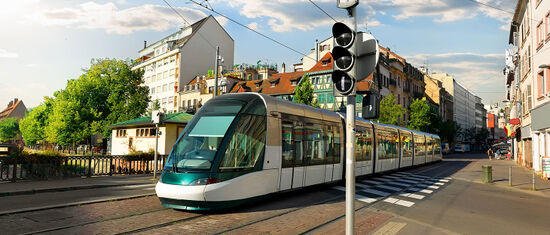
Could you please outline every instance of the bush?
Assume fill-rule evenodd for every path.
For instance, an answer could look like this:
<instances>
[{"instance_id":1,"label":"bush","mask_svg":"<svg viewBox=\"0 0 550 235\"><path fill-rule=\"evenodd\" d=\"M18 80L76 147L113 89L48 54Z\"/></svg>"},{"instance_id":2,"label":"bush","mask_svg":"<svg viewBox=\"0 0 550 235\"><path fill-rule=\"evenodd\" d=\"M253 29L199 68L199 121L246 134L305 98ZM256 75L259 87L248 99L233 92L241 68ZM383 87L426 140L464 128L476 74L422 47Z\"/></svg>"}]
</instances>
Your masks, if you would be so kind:
<instances>
[{"instance_id":1,"label":"bush","mask_svg":"<svg viewBox=\"0 0 550 235\"><path fill-rule=\"evenodd\" d=\"M124 156L124 159L128 161L133 161L150 160L154 160L154 152L155 151L151 150L147 152L139 151L133 151L128 154Z\"/></svg>"}]
</instances>

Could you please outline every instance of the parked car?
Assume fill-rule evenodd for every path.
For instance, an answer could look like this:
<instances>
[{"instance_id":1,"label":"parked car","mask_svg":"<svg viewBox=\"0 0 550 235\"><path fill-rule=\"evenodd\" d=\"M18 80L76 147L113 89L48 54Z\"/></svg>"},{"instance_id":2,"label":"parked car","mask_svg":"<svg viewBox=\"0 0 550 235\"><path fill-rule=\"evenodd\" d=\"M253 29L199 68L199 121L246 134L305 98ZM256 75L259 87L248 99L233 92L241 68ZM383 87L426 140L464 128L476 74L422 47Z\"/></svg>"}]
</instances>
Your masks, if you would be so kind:
<instances>
[{"instance_id":1,"label":"parked car","mask_svg":"<svg viewBox=\"0 0 550 235\"><path fill-rule=\"evenodd\" d=\"M455 152L462 152L462 153L466 152L466 145L462 144L455 144L454 151Z\"/></svg>"}]
</instances>

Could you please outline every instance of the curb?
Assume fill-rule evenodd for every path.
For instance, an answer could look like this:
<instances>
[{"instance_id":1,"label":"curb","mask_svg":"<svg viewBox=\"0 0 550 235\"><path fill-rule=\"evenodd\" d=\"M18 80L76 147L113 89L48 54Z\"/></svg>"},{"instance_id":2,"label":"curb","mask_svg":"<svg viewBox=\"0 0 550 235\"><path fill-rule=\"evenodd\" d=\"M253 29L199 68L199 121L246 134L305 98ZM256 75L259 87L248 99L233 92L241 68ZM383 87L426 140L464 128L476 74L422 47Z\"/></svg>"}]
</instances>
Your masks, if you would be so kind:
<instances>
[{"instance_id":1,"label":"curb","mask_svg":"<svg viewBox=\"0 0 550 235\"><path fill-rule=\"evenodd\" d=\"M152 184L150 183L130 183L126 184L110 184L88 185L74 186L58 188L35 189L18 191L4 192L0 193L0 197L16 196L21 195L26 195L42 193L55 192L60 192L78 190L89 189L100 188L115 187L120 186L143 185Z\"/></svg>"}]
</instances>

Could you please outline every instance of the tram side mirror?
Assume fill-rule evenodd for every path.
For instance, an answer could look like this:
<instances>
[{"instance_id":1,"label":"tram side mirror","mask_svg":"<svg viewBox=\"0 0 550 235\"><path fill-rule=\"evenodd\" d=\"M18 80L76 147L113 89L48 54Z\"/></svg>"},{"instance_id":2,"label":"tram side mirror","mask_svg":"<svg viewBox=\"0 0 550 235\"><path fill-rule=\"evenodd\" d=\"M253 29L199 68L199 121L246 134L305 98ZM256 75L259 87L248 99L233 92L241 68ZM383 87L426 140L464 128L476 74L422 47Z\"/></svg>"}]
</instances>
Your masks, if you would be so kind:
<instances>
[{"instance_id":1,"label":"tram side mirror","mask_svg":"<svg viewBox=\"0 0 550 235\"><path fill-rule=\"evenodd\" d=\"M378 93L378 92L371 91L367 91L367 94L363 97L362 108L362 117L365 119L378 119L379 115L380 103L380 97Z\"/></svg>"}]
</instances>

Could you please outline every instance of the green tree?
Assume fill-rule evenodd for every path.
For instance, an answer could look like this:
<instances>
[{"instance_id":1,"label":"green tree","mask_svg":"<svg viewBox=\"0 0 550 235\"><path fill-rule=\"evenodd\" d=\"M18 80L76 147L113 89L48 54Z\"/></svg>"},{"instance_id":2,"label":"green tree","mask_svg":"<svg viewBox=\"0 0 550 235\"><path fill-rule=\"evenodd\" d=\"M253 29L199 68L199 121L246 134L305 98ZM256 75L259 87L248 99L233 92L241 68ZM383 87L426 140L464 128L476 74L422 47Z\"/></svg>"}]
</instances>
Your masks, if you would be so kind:
<instances>
[{"instance_id":1,"label":"green tree","mask_svg":"<svg viewBox=\"0 0 550 235\"><path fill-rule=\"evenodd\" d=\"M294 102L299 103L300 103L312 106L314 105L313 100L314 99L313 92L313 87L309 78L309 76L305 75L307 76L304 76L300 82L300 83L295 89Z\"/></svg>"},{"instance_id":2,"label":"green tree","mask_svg":"<svg viewBox=\"0 0 550 235\"><path fill-rule=\"evenodd\" d=\"M0 121L0 141L3 142L15 139L19 133L19 121L15 118L7 118L5 119Z\"/></svg>"},{"instance_id":3,"label":"green tree","mask_svg":"<svg viewBox=\"0 0 550 235\"><path fill-rule=\"evenodd\" d=\"M77 79L69 80L66 89L59 91L55 93L55 100L46 133L46 140L63 145L68 145L90 139L91 135L100 134L104 137L109 138L111 130L107 126L114 123L136 118L144 114L150 100L148 95L149 89L143 85L142 72L138 70L132 71L129 62L113 59L98 59L92 61L89 69Z\"/></svg>"},{"instance_id":4,"label":"green tree","mask_svg":"<svg viewBox=\"0 0 550 235\"><path fill-rule=\"evenodd\" d=\"M406 109L401 106L402 105L397 104L395 97L392 93L388 96L383 98L380 103L380 113L378 121L382 123L384 123L394 125L398 125L399 123L400 117L401 117L406 113Z\"/></svg>"},{"instance_id":5,"label":"green tree","mask_svg":"<svg viewBox=\"0 0 550 235\"><path fill-rule=\"evenodd\" d=\"M148 116L151 116L153 111L159 110L161 108L160 103L158 99L154 99L156 100L152 101L152 105L151 106L147 108L147 112L146 112Z\"/></svg>"},{"instance_id":6,"label":"green tree","mask_svg":"<svg viewBox=\"0 0 550 235\"><path fill-rule=\"evenodd\" d=\"M53 99L49 97L45 97L44 102L40 105L34 108L20 121L19 128L23 138L26 144L35 144L46 139L45 129L48 124L48 119L52 112Z\"/></svg>"},{"instance_id":7,"label":"green tree","mask_svg":"<svg viewBox=\"0 0 550 235\"><path fill-rule=\"evenodd\" d=\"M438 133L442 141L445 142L449 143L451 146L453 142L454 144L455 137L458 137L457 133L461 132L461 128L454 121L450 120L447 121L443 122L442 122L440 126L439 131Z\"/></svg>"},{"instance_id":8,"label":"green tree","mask_svg":"<svg viewBox=\"0 0 550 235\"><path fill-rule=\"evenodd\" d=\"M416 130L421 131L426 131L429 127L431 123L431 115L430 107L426 102L425 98L421 98L423 99L414 99L412 103L411 103L409 107L410 109L410 115L408 128Z\"/></svg>"}]
</instances>

